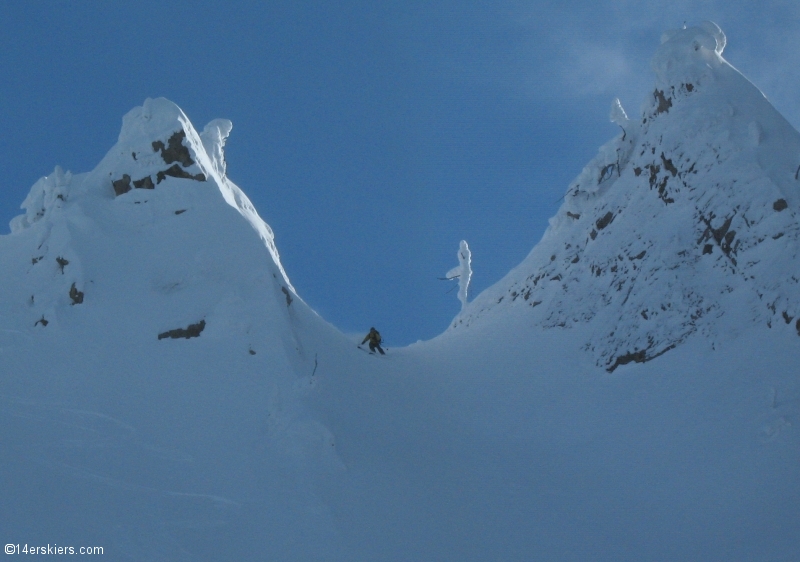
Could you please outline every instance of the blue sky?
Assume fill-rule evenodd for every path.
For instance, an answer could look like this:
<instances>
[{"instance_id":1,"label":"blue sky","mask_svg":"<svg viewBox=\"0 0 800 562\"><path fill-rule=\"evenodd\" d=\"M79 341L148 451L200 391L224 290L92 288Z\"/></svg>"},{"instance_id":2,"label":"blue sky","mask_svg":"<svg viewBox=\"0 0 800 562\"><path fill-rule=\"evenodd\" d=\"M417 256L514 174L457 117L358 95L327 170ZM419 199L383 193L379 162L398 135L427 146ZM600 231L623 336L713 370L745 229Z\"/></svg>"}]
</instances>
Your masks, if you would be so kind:
<instances>
[{"instance_id":1,"label":"blue sky","mask_svg":"<svg viewBox=\"0 0 800 562\"><path fill-rule=\"evenodd\" d=\"M181 106L198 129L216 116L234 121L226 152L229 176L247 193L264 219L272 226L285 269L302 298L344 332L366 332L371 325L378 326L390 347L432 337L443 331L461 307L450 284L436 279L455 266L459 240L467 239L473 254L473 295L495 282L525 257L542 235L567 186L603 143L618 132L607 119L612 99L619 96L629 115L636 116L653 82L648 63L663 31L711 18L727 33L726 59L751 79L796 128L800 125L800 5L790 1L528 2L504 0L489 1L193 2L11 1L0 3L0 100L0 222L7 226L33 183L58 165L77 173L92 170L116 140L123 115L147 97L165 96Z\"/></svg>"}]
</instances>

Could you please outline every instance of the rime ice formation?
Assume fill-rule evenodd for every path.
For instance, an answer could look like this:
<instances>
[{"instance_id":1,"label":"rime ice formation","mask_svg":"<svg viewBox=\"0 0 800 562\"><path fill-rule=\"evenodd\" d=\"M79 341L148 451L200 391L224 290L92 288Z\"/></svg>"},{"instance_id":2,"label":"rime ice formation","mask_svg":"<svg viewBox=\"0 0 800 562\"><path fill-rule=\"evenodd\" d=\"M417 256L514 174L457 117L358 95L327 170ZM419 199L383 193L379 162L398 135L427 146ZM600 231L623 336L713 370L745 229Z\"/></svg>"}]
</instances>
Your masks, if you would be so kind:
<instances>
[{"instance_id":1,"label":"rime ice formation","mask_svg":"<svg viewBox=\"0 0 800 562\"><path fill-rule=\"evenodd\" d=\"M457 257L459 261L459 265L449 271L444 278L449 279L458 279L459 286L458 297L462 304L462 308L467 305L468 290L472 274L471 263L471 252L466 241L461 240Z\"/></svg>"},{"instance_id":2,"label":"rime ice formation","mask_svg":"<svg viewBox=\"0 0 800 562\"><path fill-rule=\"evenodd\" d=\"M612 108L611 119L624 129L618 137L607 143L568 188L565 201L540 242L521 265L470 305L457 325L479 323L484 315L502 314L510 307L526 307L539 326L566 329L588 322L593 333L584 346L608 372L626 363L648 361L678 346L695 334L703 334L712 345L731 322L752 322L800 334L800 269L798 262L798 206L800 202L800 136L751 83L721 57L726 37L714 23L706 23L666 34L652 62L657 83L638 120L628 120L617 101Z\"/></svg>"},{"instance_id":3,"label":"rime ice formation","mask_svg":"<svg viewBox=\"0 0 800 562\"><path fill-rule=\"evenodd\" d=\"M612 104L612 105L609 117L610 121L620 126L624 130L628 127L629 123L629 119L619 99L616 97Z\"/></svg>"}]
</instances>

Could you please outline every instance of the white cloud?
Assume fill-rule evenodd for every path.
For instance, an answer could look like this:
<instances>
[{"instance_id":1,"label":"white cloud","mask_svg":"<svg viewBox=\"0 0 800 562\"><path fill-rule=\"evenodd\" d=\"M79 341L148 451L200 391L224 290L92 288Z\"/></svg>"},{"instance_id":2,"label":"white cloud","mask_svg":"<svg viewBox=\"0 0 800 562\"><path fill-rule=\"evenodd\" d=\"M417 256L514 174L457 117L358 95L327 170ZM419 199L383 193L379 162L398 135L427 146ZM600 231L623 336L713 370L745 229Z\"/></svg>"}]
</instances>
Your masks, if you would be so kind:
<instances>
[{"instance_id":1,"label":"white cloud","mask_svg":"<svg viewBox=\"0 0 800 562\"><path fill-rule=\"evenodd\" d=\"M566 60L561 69L561 80L572 95L588 95L609 94L618 88L620 84L627 82L631 79L632 71L632 64L621 49L602 45L586 45L572 48L572 57Z\"/></svg>"},{"instance_id":2,"label":"white cloud","mask_svg":"<svg viewBox=\"0 0 800 562\"><path fill-rule=\"evenodd\" d=\"M680 27L685 23L690 26L707 19L717 22L728 35L728 47L724 55L759 87L796 128L800 125L800 4L794 0L774 0L757 4L744 0L708 0L658 0L645 4L631 0L603 0L589 5L565 2L545 10L539 2L521 7L514 16L516 24L527 30L529 38L519 62L520 86L532 98L575 100L601 96L611 101L617 95L631 114L636 115L653 82L649 62L659 45L662 32Z\"/></svg>"}]
</instances>

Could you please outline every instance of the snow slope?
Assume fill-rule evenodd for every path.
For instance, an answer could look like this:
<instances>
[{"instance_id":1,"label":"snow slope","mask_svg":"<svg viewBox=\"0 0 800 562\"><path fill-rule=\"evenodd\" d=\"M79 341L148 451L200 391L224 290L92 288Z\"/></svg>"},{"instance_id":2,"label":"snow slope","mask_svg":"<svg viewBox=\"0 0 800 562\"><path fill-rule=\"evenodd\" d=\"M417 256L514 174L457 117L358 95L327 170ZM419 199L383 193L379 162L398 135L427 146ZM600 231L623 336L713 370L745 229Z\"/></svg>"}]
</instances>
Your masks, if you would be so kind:
<instances>
[{"instance_id":1,"label":"snow slope","mask_svg":"<svg viewBox=\"0 0 800 562\"><path fill-rule=\"evenodd\" d=\"M283 272L271 231L226 174L223 150L231 122L216 119L198 134L181 110L165 99L148 100L125 117L119 141L92 173L74 175L57 170L34 185L9 235L0 237L0 424L0 534L7 544L101 546L110 560L752 560L791 561L800 553L800 454L796 427L800 410L796 208L800 138L751 85L721 58L725 35L709 23L668 34L654 59L657 81L654 97L635 122L616 104L611 115L624 129L575 180L544 238L509 276L466 305L451 329L433 340L373 357L308 309Z\"/></svg>"}]
</instances>

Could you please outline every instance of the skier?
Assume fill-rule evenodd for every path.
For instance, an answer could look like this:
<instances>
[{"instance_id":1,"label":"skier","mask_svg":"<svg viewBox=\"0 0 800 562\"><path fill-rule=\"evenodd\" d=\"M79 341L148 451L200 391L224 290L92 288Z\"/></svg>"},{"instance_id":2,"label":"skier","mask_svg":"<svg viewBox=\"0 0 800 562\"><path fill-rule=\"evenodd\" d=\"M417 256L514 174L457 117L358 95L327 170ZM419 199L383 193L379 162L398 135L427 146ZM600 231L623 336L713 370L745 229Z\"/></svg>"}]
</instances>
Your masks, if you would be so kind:
<instances>
[{"instance_id":1,"label":"skier","mask_svg":"<svg viewBox=\"0 0 800 562\"><path fill-rule=\"evenodd\" d=\"M382 356L386 354L380 345L382 339L379 332L373 327L371 327L369 332L362 341L361 344L369 341L370 352L374 354L376 347Z\"/></svg>"}]
</instances>

